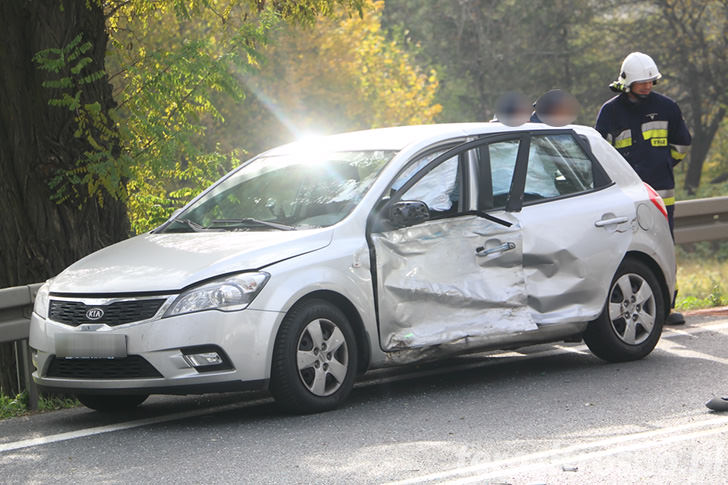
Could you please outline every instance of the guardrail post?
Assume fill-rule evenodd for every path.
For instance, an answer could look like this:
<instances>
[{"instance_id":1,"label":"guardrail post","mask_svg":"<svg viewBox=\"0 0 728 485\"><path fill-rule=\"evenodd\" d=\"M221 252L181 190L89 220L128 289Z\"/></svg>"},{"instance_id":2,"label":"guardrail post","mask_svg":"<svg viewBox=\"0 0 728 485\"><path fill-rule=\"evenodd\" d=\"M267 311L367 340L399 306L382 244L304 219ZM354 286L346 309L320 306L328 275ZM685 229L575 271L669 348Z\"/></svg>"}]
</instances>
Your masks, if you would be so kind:
<instances>
[{"instance_id":1,"label":"guardrail post","mask_svg":"<svg viewBox=\"0 0 728 485\"><path fill-rule=\"evenodd\" d=\"M31 353L28 340L24 339L19 342L18 351L18 360L22 370L23 384L28 396L28 408L31 410L38 410L38 389L32 377L32 371L33 367Z\"/></svg>"}]
</instances>

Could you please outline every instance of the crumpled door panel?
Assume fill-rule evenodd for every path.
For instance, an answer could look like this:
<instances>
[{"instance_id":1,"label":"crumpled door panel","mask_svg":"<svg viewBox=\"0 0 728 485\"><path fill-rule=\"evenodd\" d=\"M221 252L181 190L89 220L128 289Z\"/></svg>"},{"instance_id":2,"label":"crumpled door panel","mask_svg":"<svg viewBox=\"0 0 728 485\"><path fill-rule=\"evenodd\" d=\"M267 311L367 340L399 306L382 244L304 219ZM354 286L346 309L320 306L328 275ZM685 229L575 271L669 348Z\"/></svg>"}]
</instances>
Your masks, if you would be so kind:
<instances>
[{"instance_id":1,"label":"crumpled door panel","mask_svg":"<svg viewBox=\"0 0 728 485\"><path fill-rule=\"evenodd\" d=\"M444 344L459 344L478 337L538 329L527 306L522 259L521 230L517 223L508 228L476 216L463 216L457 218L427 222L413 227L372 235L376 256L381 346L386 351L421 348ZM504 251L497 251L485 256L476 256L476 248L492 249L511 242L514 248Z\"/></svg>"},{"instance_id":2,"label":"crumpled door panel","mask_svg":"<svg viewBox=\"0 0 728 485\"><path fill-rule=\"evenodd\" d=\"M532 309L534 318L541 324L590 321L601 313L613 275L626 253L636 226L634 203L617 185L599 191L565 199L524 207L522 211L514 215L523 225L524 250L523 263L529 299L528 304ZM623 216L626 222L605 227L596 227L595 223L601 219L612 219Z\"/></svg>"}]
</instances>

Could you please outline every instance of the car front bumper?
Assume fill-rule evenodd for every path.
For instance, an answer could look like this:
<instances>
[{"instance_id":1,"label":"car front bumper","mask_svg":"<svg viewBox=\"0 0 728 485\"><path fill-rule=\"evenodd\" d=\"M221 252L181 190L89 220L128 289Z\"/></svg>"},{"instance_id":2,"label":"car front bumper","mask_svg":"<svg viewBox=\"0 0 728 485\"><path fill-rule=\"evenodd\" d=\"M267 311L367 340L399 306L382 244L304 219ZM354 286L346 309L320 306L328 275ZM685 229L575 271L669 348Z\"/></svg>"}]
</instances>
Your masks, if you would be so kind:
<instances>
[{"instance_id":1,"label":"car front bumper","mask_svg":"<svg viewBox=\"0 0 728 485\"><path fill-rule=\"evenodd\" d=\"M36 369L33 375L36 384L48 391L71 393L138 393L187 394L267 388L275 334L283 315L279 312L247 310L233 312L207 311L110 327L105 325L93 327L91 332L87 326L76 327L44 319L34 313L31 318L30 342ZM123 335L126 342L126 358L87 358L77 354L73 359L56 357L58 340L71 339L82 334ZM224 358L224 365L209 368L195 367L184 357L185 353L214 350ZM139 371L139 363L143 364L144 371Z\"/></svg>"}]
</instances>

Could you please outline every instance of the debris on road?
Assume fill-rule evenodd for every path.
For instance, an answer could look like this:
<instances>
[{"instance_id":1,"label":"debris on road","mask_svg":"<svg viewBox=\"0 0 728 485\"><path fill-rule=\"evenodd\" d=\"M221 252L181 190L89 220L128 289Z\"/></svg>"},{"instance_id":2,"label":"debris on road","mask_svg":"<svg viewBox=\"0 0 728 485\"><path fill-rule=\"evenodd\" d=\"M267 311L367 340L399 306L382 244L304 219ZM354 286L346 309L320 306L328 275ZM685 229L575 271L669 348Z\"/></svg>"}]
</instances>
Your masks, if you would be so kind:
<instances>
[{"instance_id":1,"label":"debris on road","mask_svg":"<svg viewBox=\"0 0 728 485\"><path fill-rule=\"evenodd\" d=\"M705 403L706 407L714 411L721 412L728 411L728 397L714 397Z\"/></svg>"}]
</instances>

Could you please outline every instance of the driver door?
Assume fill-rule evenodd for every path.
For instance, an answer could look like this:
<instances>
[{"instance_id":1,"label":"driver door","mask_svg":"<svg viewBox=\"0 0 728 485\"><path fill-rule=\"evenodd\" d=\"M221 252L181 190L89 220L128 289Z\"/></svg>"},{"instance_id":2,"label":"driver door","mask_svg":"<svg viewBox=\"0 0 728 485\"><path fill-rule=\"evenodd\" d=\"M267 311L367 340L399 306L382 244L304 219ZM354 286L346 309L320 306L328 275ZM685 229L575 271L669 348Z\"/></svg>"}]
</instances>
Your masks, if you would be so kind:
<instances>
[{"instance_id":1,"label":"driver door","mask_svg":"<svg viewBox=\"0 0 728 485\"><path fill-rule=\"evenodd\" d=\"M510 199L522 196L512 182L520 162L526 163L528 148L521 145L522 140L511 135L511 139L477 140L446 151L441 150L413 160L393 182L389 201L383 200L375 221L370 234L375 263L380 345L386 351L429 348L445 344L468 346L493 335L537 329L528 309L523 268L521 229L516 218L506 211ZM386 226L386 210L398 202L418 200L426 203L430 211L429 220L408 227L394 228ZM480 211L483 201L487 202L487 212Z\"/></svg>"}]
</instances>

